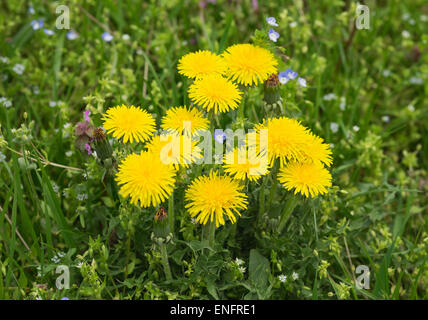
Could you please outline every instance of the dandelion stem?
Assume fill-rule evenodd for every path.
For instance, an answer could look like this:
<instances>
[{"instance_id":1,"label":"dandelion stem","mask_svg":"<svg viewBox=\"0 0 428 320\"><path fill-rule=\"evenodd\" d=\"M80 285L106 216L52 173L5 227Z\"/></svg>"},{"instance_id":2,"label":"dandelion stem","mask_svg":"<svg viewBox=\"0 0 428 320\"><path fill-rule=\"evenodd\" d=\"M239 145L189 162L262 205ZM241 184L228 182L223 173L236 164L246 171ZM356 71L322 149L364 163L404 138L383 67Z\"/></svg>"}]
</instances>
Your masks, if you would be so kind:
<instances>
[{"instance_id":1,"label":"dandelion stem","mask_svg":"<svg viewBox=\"0 0 428 320\"><path fill-rule=\"evenodd\" d=\"M270 190L270 193L268 203L268 208L271 209L273 198L275 196L278 182L277 181L277 176L279 165L278 160L275 160L272 171L271 175L272 179L272 186Z\"/></svg>"},{"instance_id":2,"label":"dandelion stem","mask_svg":"<svg viewBox=\"0 0 428 320\"><path fill-rule=\"evenodd\" d=\"M214 247L215 239L215 228L216 230L215 222L213 221L209 223L209 245L210 247Z\"/></svg>"},{"instance_id":3,"label":"dandelion stem","mask_svg":"<svg viewBox=\"0 0 428 320\"><path fill-rule=\"evenodd\" d=\"M265 211L265 187L268 179L268 175L267 175L263 177L262 176L263 181L259 192L259 209L258 222L259 224L262 220L262 217Z\"/></svg>"},{"instance_id":4,"label":"dandelion stem","mask_svg":"<svg viewBox=\"0 0 428 320\"><path fill-rule=\"evenodd\" d=\"M170 233L174 234L174 218L175 220L174 213L174 192L172 192L168 200L168 218L170 229Z\"/></svg>"},{"instance_id":5,"label":"dandelion stem","mask_svg":"<svg viewBox=\"0 0 428 320\"><path fill-rule=\"evenodd\" d=\"M162 265L163 263L164 270L167 280L172 280L172 276L168 259L168 255L166 245L165 243L163 243L159 244L159 245L162 261Z\"/></svg>"},{"instance_id":6,"label":"dandelion stem","mask_svg":"<svg viewBox=\"0 0 428 320\"><path fill-rule=\"evenodd\" d=\"M285 225L292 213L298 202L298 197L293 195L291 195L289 199L287 201L285 205L284 209L281 213L280 222L277 230L278 234L280 234Z\"/></svg>"}]
</instances>

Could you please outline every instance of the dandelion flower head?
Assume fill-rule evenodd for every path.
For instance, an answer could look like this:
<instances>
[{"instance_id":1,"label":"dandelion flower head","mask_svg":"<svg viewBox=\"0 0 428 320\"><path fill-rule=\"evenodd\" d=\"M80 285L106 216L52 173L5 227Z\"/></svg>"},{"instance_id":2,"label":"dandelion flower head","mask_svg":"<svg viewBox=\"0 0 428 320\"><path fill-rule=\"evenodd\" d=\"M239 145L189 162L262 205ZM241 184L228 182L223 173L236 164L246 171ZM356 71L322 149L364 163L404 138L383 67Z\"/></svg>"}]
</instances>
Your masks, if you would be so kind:
<instances>
[{"instance_id":1,"label":"dandelion flower head","mask_svg":"<svg viewBox=\"0 0 428 320\"><path fill-rule=\"evenodd\" d=\"M195 81L189 88L189 96L192 101L206 109L208 112L212 110L216 113L223 112L227 112L232 109L236 109L240 103L242 94L239 90L236 84L219 75L210 75Z\"/></svg>"},{"instance_id":2,"label":"dandelion flower head","mask_svg":"<svg viewBox=\"0 0 428 320\"><path fill-rule=\"evenodd\" d=\"M281 168L278 174L278 179L283 186L288 190L294 189L294 194L299 193L307 197L314 197L318 195L327 193L327 188L332 186L331 175L327 169L318 161L307 161L301 162L291 161L285 166Z\"/></svg>"},{"instance_id":3,"label":"dandelion flower head","mask_svg":"<svg viewBox=\"0 0 428 320\"><path fill-rule=\"evenodd\" d=\"M230 78L238 83L246 86L256 84L263 83L272 73L276 73L278 63L273 54L269 50L249 44L236 44L238 45L233 45L226 49L223 55L228 68L227 72Z\"/></svg>"},{"instance_id":4,"label":"dandelion flower head","mask_svg":"<svg viewBox=\"0 0 428 320\"><path fill-rule=\"evenodd\" d=\"M215 54L207 50L199 51L186 54L179 61L178 68L178 72L183 75L189 78L194 79L200 79L208 75L215 74L221 75L225 73L226 69L225 63L222 57Z\"/></svg>"},{"instance_id":5,"label":"dandelion flower head","mask_svg":"<svg viewBox=\"0 0 428 320\"><path fill-rule=\"evenodd\" d=\"M130 202L134 204L139 203L141 207L156 206L164 201L172 194L175 181L175 171L173 167L162 163L159 158L155 157L151 152L143 152L140 154L129 154L119 165L116 180L120 187L120 195L124 197L130 197Z\"/></svg>"},{"instance_id":6,"label":"dandelion flower head","mask_svg":"<svg viewBox=\"0 0 428 320\"><path fill-rule=\"evenodd\" d=\"M108 109L101 120L103 120L103 126L108 133L112 133L114 137L118 139L122 138L124 143L136 141L139 142L144 142L150 138L155 130L155 121L151 114L141 108L133 106L128 107L128 106L123 105L114 107Z\"/></svg>"},{"instance_id":7,"label":"dandelion flower head","mask_svg":"<svg viewBox=\"0 0 428 320\"><path fill-rule=\"evenodd\" d=\"M260 158L256 156L255 152L251 152L242 146L241 148L235 148L231 151L226 154L224 159L225 163L223 166L225 172L227 173L235 179L239 180L243 180L247 179L250 181L256 181L263 175L267 174L267 167L268 163L263 164ZM227 159L233 159L233 162L229 163Z\"/></svg>"},{"instance_id":8,"label":"dandelion flower head","mask_svg":"<svg viewBox=\"0 0 428 320\"><path fill-rule=\"evenodd\" d=\"M304 159L304 155L303 151L311 138L309 129L300 124L300 122L295 119L284 117L272 118L264 121L264 123L260 124L255 127L257 134L259 134L262 129L268 129L268 155L270 164L272 165L275 159L279 158L282 166L289 160L295 160L299 161ZM259 151L263 153L264 149Z\"/></svg>"},{"instance_id":9,"label":"dandelion flower head","mask_svg":"<svg viewBox=\"0 0 428 320\"><path fill-rule=\"evenodd\" d=\"M202 112L195 108L189 108L185 106L181 107L174 107L167 110L166 115L162 118L161 123L161 129L168 131L174 131L181 134L193 135L197 130L209 128L209 120L205 118ZM190 125L190 128L187 126Z\"/></svg>"},{"instance_id":10,"label":"dandelion flower head","mask_svg":"<svg viewBox=\"0 0 428 320\"><path fill-rule=\"evenodd\" d=\"M197 146L198 141L193 141L190 137L176 134L163 134L154 136L151 141L146 144L147 150L152 153L158 159L167 165L173 165L178 171L179 165L183 165L184 167L188 168L190 164L201 158L201 154L202 150Z\"/></svg>"},{"instance_id":11,"label":"dandelion flower head","mask_svg":"<svg viewBox=\"0 0 428 320\"><path fill-rule=\"evenodd\" d=\"M199 223L206 224L209 220L212 224L215 220L216 227L225 224L225 215L233 224L237 220L236 215L241 216L239 210L243 210L247 209L248 202L246 194L242 192L243 186L240 185L239 181L235 180L228 176L219 175L216 171L211 171L209 176L200 176L194 180L185 193L186 207L191 216L196 218Z\"/></svg>"}]
</instances>

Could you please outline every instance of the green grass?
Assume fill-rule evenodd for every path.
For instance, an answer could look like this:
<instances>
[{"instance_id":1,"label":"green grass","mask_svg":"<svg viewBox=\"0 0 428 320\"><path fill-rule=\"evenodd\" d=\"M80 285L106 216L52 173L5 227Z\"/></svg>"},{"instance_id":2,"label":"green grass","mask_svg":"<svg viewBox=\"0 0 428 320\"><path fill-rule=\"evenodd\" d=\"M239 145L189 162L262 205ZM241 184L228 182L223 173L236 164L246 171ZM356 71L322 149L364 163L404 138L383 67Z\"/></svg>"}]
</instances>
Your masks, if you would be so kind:
<instances>
[{"instance_id":1,"label":"green grass","mask_svg":"<svg viewBox=\"0 0 428 320\"><path fill-rule=\"evenodd\" d=\"M260 1L256 12L249 1L216 1L202 9L198 1L85 1L65 1L70 8L71 26L80 36L74 41L67 40L66 30L55 30L55 6L46 2L33 2L36 14L27 13L31 1L15 0L0 3L0 56L9 58L7 63L0 61L0 95L13 103L8 109L0 104L0 299L59 299L64 296L77 299L428 299L428 219L427 214L428 116L428 8L425 1L366 1L371 13L369 30L354 30L355 4L351 1ZM308 81L308 87L304 90L292 81L280 88L286 115L297 118L333 147L333 186L328 195L299 202L280 234L276 233L279 215L290 195L269 177L246 187L251 206L238 220L217 230L214 246L203 240L201 226L193 224L184 207L184 190L191 180L208 168L195 166L188 172L183 170L172 200L163 204L175 218L170 228L175 230L173 240L165 246L173 279L167 279L161 247L152 236L155 208L141 209L118 197L114 185L104 178L104 168L75 147L73 131L77 122L82 121L84 110L89 109L94 126L102 126L101 115L108 108L119 104L138 105L156 115L157 126L168 107L191 104L186 91L191 82L178 74L176 66L182 55L193 51L207 49L220 53L230 45L260 40L267 16L275 16L278 23L277 57L281 60L280 71L291 68ZM234 111L219 116L220 128L252 127L266 116L262 104L263 90L259 87L247 91L240 113ZM69 290L57 290L55 269L58 264L70 266L71 285ZM355 268L366 264L370 270L370 289L360 289L355 286ZM52 37L31 28L30 21L44 17L46 27L56 32ZM116 159L121 159L132 150L113 140ZM114 36L113 42L104 42L100 35L108 29ZM12 69L17 63L26 66L22 75ZM243 259L245 271L240 270L235 258ZM65 253L57 263L53 257L59 253ZM332 130L331 123L338 123L337 133ZM324 99L331 92L336 98L332 100ZM280 274L288 277L284 283L279 281ZM123 34L129 34L130 40L122 39ZM293 271L300 277L293 281ZM88 199L79 200L84 193Z\"/></svg>"}]
</instances>

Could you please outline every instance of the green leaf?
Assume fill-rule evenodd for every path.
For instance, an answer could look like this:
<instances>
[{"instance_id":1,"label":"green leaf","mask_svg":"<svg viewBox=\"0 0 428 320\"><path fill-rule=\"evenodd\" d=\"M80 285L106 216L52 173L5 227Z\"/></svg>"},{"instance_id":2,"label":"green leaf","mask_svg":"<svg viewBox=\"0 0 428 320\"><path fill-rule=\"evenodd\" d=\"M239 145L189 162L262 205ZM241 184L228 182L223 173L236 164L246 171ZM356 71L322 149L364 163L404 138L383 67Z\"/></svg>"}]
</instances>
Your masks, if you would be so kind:
<instances>
[{"instance_id":1,"label":"green leaf","mask_svg":"<svg viewBox=\"0 0 428 320\"><path fill-rule=\"evenodd\" d=\"M268 283L268 277L270 273L270 267L268 259L261 255L255 248L250 251L249 266L249 279L255 286L258 291L262 292L267 289Z\"/></svg>"}]
</instances>

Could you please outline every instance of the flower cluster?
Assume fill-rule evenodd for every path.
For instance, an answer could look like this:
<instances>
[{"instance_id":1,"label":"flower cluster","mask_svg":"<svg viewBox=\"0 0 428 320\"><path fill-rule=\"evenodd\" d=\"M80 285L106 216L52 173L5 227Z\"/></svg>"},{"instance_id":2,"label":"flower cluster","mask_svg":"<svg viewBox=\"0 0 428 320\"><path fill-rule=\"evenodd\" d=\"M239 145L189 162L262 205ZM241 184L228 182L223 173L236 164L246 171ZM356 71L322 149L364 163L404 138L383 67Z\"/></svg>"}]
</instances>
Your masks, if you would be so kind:
<instances>
[{"instance_id":1,"label":"flower cluster","mask_svg":"<svg viewBox=\"0 0 428 320\"><path fill-rule=\"evenodd\" d=\"M323 139L317 136L295 119L284 117L267 119L255 127L256 131L260 134L261 130L268 130L268 141L266 149L258 142L258 147L261 153L267 153L270 165L273 166L277 160L280 166L278 179L284 187L288 190L294 189L294 193L300 193L307 197L327 193L327 187L331 187L331 175L325 167L330 167L332 163L332 153L328 144L324 143Z\"/></svg>"},{"instance_id":2,"label":"flower cluster","mask_svg":"<svg viewBox=\"0 0 428 320\"><path fill-rule=\"evenodd\" d=\"M191 79L196 79L190 86L188 91L191 101L200 106L209 112L211 111L215 113L226 112L237 108L242 100L242 92L239 90L238 85L250 86L259 84L264 82L271 74L276 72L278 63L273 55L269 50L249 44L238 44L228 47L220 56L207 50L188 53L179 60L178 69L179 73Z\"/></svg>"}]
</instances>

